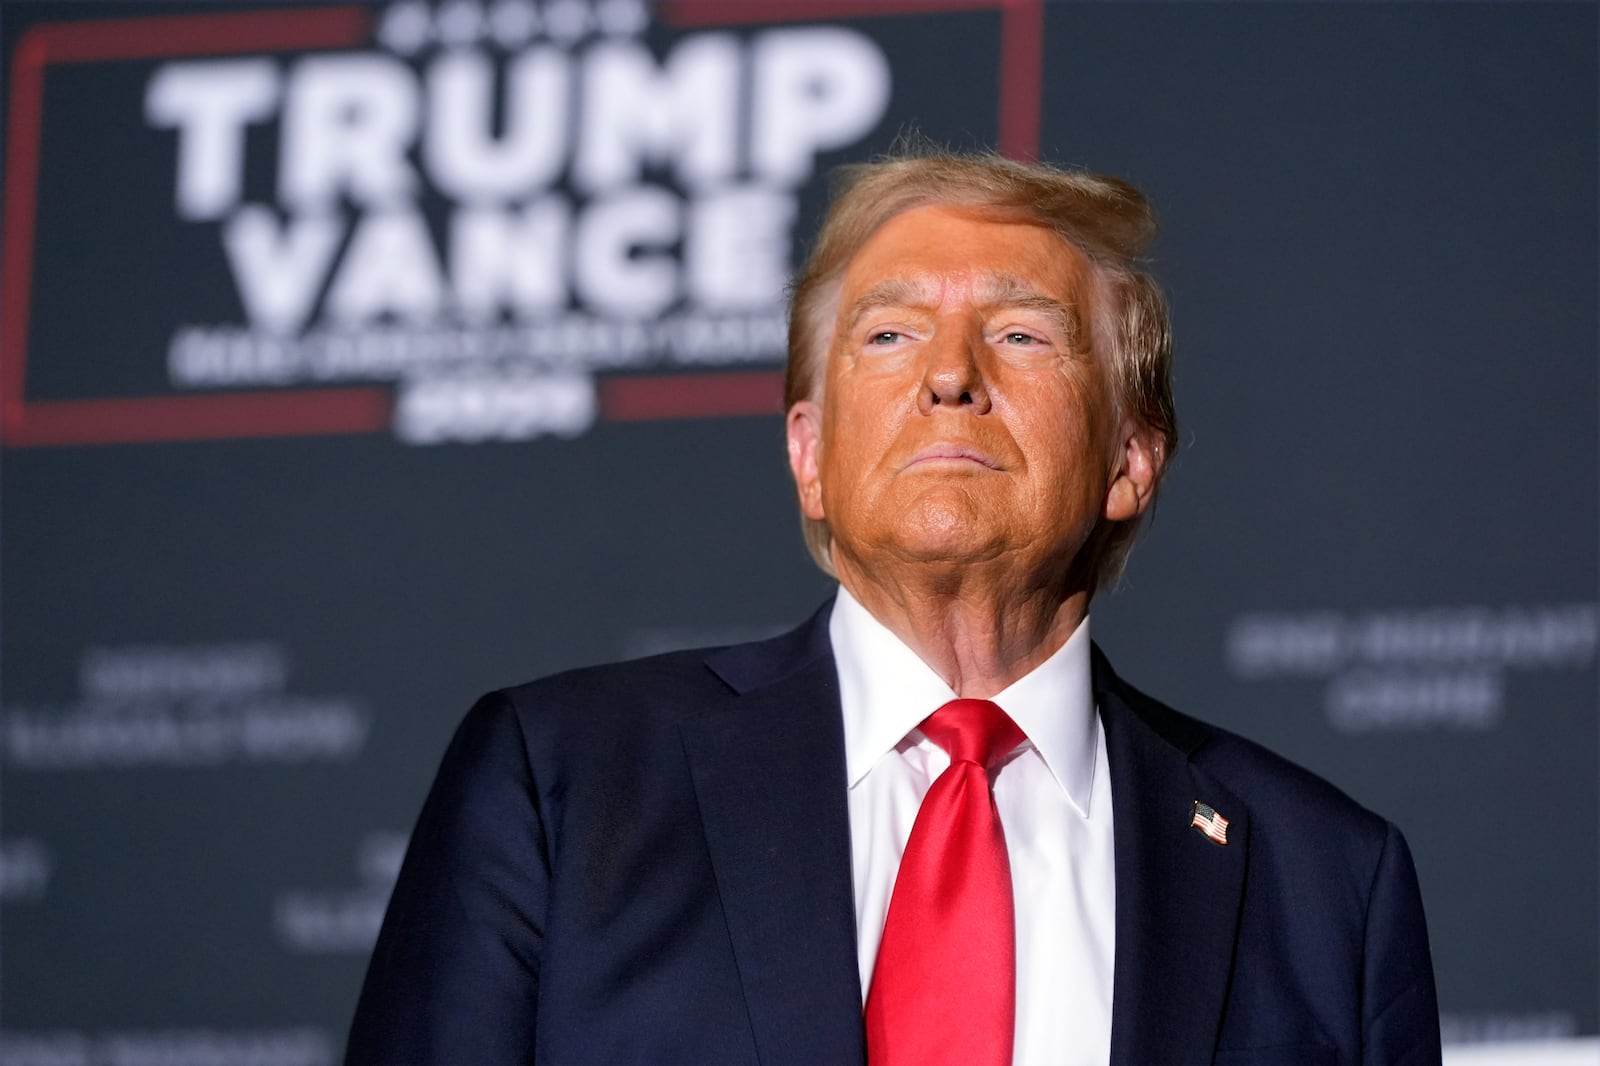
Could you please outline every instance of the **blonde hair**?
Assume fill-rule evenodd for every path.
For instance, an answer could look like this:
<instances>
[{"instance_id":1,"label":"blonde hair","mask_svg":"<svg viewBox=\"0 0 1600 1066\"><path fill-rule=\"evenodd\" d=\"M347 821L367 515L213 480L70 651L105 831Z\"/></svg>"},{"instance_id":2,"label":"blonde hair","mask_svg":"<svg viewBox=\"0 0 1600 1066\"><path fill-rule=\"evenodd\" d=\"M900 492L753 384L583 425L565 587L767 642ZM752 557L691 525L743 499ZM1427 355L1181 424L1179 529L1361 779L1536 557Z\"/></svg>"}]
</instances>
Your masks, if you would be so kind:
<instances>
[{"instance_id":1,"label":"blonde hair","mask_svg":"<svg viewBox=\"0 0 1600 1066\"><path fill-rule=\"evenodd\" d=\"M957 206L1046 226L1088 259L1095 281L1088 336L1090 351L1105 349L1117 404L1157 438L1156 484L1178 446L1177 423L1171 384L1171 338L1168 311L1159 286L1138 264L1158 230L1151 206L1139 189L1114 177L1007 159L994 154L960 154L915 142L889 158L839 169L834 197L807 262L791 286L785 409L803 400L821 401L827 352L832 339L838 293L847 264L881 226L904 211L924 205ZM1102 523L1090 540L1094 587L1114 583L1125 565L1139 522ZM802 518L806 546L820 567L831 575L831 534L825 522Z\"/></svg>"}]
</instances>

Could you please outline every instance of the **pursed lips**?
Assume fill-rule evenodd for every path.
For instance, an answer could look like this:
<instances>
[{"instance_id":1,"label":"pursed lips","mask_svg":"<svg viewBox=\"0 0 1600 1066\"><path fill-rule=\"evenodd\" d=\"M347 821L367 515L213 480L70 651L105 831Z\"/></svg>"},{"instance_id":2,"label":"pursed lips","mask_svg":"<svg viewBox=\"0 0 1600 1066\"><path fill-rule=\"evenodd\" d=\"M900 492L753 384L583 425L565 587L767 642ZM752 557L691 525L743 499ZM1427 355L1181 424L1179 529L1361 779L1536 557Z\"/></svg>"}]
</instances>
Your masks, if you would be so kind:
<instances>
[{"instance_id":1,"label":"pursed lips","mask_svg":"<svg viewBox=\"0 0 1600 1066\"><path fill-rule=\"evenodd\" d=\"M970 445L951 442L943 442L920 449L906 465L907 469L921 464L950 462L975 464L990 469L998 469L998 463L986 453Z\"/></svg>"}]
</instances>

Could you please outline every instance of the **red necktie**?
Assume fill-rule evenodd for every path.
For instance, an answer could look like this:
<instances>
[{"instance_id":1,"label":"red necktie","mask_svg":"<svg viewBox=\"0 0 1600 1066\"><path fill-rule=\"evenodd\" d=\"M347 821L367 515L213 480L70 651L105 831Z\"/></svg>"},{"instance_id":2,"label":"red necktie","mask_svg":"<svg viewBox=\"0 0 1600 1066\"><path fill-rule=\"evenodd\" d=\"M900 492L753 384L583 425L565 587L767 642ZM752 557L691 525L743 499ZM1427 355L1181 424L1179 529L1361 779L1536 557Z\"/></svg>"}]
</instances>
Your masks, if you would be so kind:
<instances>
[{"instance_id":1,"label":"red necktie","mask_svg":"<svg viewBox=\"0 0 1600 1066\"><path fill-rule=\"evenodd\" d=\"M865 1011L869 1066L1012 1066L1015 1021L1015 933L1010 869L1003 833L990 788L988 771L1026 738L1000 707L987 700L957 699L943 706L920 725L925 735L950 755L952 765L931 785L918 811L896 878Z\"/></svg>"}]
</instances>

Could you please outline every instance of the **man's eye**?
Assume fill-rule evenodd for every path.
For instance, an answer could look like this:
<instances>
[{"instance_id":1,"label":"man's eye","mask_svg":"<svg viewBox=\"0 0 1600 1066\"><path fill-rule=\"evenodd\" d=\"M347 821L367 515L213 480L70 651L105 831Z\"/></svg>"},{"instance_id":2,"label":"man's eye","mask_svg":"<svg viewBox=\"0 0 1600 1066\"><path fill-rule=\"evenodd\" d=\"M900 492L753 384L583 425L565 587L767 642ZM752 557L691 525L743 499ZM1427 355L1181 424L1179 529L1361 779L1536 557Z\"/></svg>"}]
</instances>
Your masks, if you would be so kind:
<instances>
[{"instance_id":1,"label":"man's eye","mask_svg":"<svg viewBox=\"0 0 1600 1066\"><path fill-rule=\"evenodd\" d=\"M1024 345L1037 343L1037 338L1028 333L1017 331L1012 331L1005 334L1004 338L1007 343Z\"/></svg>"},{"instance_id":2,"label":"man's eye","mask_svg":"<svg viewBox=\"0 0 1600 1066\"><path fill-rule=\"evenodd\" d=\"M881 331L873 334L869 337L868 343L872 345L887 345L895 343L901 339L903 335L895 331Z\"/></svg>"}]
</instances>

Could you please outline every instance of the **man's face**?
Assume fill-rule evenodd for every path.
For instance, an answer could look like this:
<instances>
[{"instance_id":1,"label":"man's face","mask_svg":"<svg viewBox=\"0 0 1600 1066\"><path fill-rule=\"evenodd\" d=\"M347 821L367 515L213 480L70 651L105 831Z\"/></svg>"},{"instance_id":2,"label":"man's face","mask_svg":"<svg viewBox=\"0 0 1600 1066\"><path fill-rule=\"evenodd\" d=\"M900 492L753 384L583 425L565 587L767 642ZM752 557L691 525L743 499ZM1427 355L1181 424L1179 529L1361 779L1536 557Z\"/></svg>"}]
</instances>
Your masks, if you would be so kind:
<instances>
[{"instance_id":1,"label":"man's face","mask_svg":"<svg viewBox=\"0 0 1600 1066\"><path fill-rule=\"evenodd\" d=\"M1133 519L1145 505L1151 481L1143 441L1117 412L1106 368L1072 337L1073 314L1087 326L1090 269L1085 259L1045 226L985 218L956 207L924 206L905 211L881 227L851 260L842 279L836 331L827 358L823 401L798 403L789 411L789 449L804 514L830 524L840 576L903 562L964 565L1000 559L1045 582L1061 579L1100 518Z\"/></svg>"}]
</instances>

